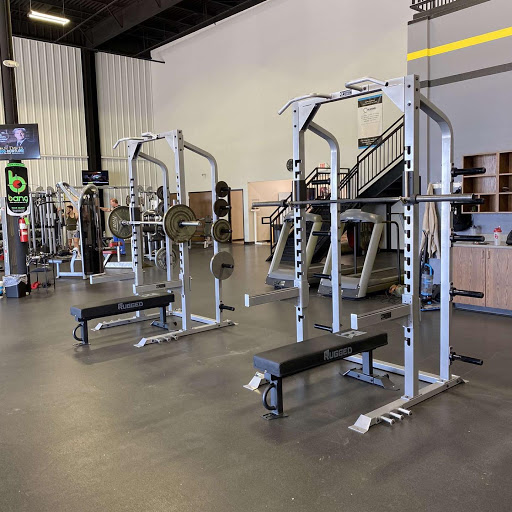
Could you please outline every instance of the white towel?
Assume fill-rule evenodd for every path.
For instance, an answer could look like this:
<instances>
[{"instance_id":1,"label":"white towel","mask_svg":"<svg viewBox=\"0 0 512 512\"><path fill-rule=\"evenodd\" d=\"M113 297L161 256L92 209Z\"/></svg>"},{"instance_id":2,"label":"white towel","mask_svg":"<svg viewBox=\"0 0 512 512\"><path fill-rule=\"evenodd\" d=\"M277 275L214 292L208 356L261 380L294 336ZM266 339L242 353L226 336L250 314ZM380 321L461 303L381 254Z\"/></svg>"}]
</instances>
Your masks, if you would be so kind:
<instances>
[{"instance_id":1,"label":"white towel","mask_svg":"<svg viewBox=\"0 0 512 512\"><path fill-rule=\"evenodd\" d=\"M423 232L421 244L421 248L422 252L426 248L426 253L428 258L431 258L435 256L440 257L440 244L438 230L438 221L435 203L431 202L428 202L425 209L422 228ZM427 195L434 195L433 184L430 182L427 190Z\"/></svg>"}]
</instances>

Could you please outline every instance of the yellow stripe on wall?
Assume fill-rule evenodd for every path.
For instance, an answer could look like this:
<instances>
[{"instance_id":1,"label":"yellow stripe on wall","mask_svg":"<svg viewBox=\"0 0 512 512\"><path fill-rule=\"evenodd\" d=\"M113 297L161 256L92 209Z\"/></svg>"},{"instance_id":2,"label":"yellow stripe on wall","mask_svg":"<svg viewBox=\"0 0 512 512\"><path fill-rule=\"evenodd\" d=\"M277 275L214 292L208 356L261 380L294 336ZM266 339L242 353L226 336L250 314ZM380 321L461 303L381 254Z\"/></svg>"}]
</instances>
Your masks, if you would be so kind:
<instances>
[{"instance_id":1,"label":"yellow stripe on wall","mask_svg":"<svg viewBox=\"0 0 512 512\"><path fill-rule=\"evenodd\" d=\"M425 57L429 57L461 49L504 38L512 36L512 27L507 28L472 37L464 39L451 43L446 44L409 53L407 57L408 62Z\"/></svg>"}]
</instances>

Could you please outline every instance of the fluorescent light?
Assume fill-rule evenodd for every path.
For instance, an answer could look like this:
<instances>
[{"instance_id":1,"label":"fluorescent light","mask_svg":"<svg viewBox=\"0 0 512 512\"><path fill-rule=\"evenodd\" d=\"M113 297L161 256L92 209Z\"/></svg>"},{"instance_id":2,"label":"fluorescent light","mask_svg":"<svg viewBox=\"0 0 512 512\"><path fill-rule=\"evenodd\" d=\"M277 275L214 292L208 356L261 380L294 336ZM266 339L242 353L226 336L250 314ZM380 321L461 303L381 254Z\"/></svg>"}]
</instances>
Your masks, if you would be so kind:
<instances>
[{"instance_id":1,"label":"fluorescent light","mask_svg":"<svg viewBox=\"0 0 512 512\"><path fill-rule=\"evenodd\" d=\"M44 13L36 12L38 11L31 10L28 15L29 18L45 21L58 24L65 25L71 20L65 18Z\"/></svg>"}]
</instances>

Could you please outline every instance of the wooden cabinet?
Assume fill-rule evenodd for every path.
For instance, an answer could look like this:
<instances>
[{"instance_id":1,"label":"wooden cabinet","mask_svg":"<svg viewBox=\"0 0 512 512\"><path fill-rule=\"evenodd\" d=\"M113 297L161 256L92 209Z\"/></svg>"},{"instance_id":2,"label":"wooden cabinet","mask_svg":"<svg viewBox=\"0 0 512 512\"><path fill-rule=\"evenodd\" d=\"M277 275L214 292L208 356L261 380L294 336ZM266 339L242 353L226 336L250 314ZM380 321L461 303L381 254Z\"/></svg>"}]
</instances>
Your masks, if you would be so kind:
<instances>
[{"instance_id":1,"label":"wooden cabinet","mask_svg":"<svg viewBox=\"0 0 512 512\"><path fill-rule=\"evenodd\" d=\"M512 250L487 249L486 270L486 307L502 309L512 309Z\"/></svg>"},{"instance_id":2,"label":"wooden cabinet","mask_svg":"<svg viewBox=\"0 0 512 512\"><path fill-rule=\"evenodd\" d=\"M463 290L486 292L486 255L487 249L482 247L466 247L456 246L452 248L453 268L453 283L455 288ZM485 306L485 299L479 299L457 296L453 298L455 303Z\"/></svg>"},{"instance_id":3,"label":"wooden cabinet","mask_svg":"<svg viewBox=\"0 0 512 512\"><path fill-rule=\"evenodd\" d=\"M454 304L466 304L490 308L506 310L512 310L512 249L505 248L470 246L456 246L452 249L453 265L453 284L455 288L474 291L482 291L485 295L483 299L476 299L458 296L454 297Z\"/></svg>"}]
</instances>

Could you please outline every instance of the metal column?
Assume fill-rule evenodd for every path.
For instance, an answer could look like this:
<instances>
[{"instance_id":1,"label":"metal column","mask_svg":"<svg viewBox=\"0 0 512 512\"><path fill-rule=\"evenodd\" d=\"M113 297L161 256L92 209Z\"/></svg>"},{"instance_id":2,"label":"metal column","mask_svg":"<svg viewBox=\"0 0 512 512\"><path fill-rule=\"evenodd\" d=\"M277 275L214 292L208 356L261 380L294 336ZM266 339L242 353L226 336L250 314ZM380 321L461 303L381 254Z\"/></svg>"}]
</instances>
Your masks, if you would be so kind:
<instances>
[{"instance_id":1,"label":"metal column","mask_svg":"<svg viewBox=\"0 0 512 512\"><path fill-rule=\"evenodd\" d=\"M420 313L419 294L419 204L414 204L404 205L404 253L405 289L402 302L411 305L411 313L404 328L404 350L405 384L404 398L410 399L418 394L419 384L418 375L419 377L418 362L416 356L416 344L420 343L419 317ZM405 147L404 188L404 196L419 194L419 132L420 92L419 77L415 75L410 75L404 78Z\"/></svg>"},{"instance_id":2,"label":"metal column","mask_svg":"<svg viewBox=\"0 0 512 512\"><path fill-rule=\"evenodd\" d=\"M298 288L299 292L297 304L295 308L297 339L298 343L308 338L308 329L307 308L309 304L309 287L306 263L306 232L305 205L293 206L294 224L294 286ZM293 114L292 118L293 126L293 201L305 200L307 197L302 197L301 190L303 190L305 196L305 163L304 130L301 124L299 102L293 104Z\"/></svg>"}]
</instances>

